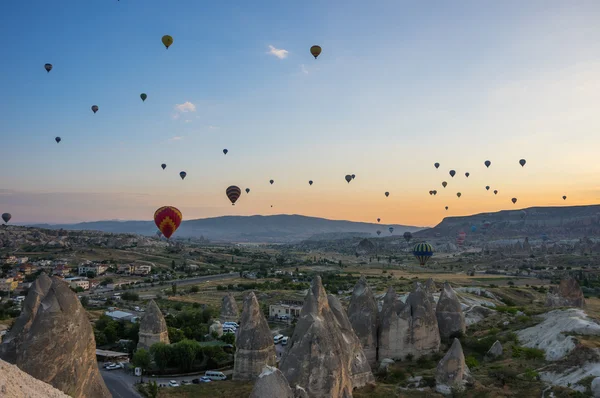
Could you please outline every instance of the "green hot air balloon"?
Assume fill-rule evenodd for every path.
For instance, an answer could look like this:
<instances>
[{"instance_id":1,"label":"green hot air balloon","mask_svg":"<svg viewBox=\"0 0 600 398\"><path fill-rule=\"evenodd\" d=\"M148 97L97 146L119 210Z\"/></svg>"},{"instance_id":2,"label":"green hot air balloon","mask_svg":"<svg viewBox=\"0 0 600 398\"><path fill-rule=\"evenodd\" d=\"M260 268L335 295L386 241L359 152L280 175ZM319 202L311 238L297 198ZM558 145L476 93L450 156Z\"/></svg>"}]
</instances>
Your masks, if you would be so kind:
<instances>
[{"instance_id":1,"label":"green hot air balloon","mask_svg":"<svg viewBox=\"0 0 600 398\"><path fill-rule=\"evenodd\" d=\"M141 101L145 101L147 97L147 94L143 93L139 95L141 96L139 97L143 100Z\"/></svg>"}]
</instances>

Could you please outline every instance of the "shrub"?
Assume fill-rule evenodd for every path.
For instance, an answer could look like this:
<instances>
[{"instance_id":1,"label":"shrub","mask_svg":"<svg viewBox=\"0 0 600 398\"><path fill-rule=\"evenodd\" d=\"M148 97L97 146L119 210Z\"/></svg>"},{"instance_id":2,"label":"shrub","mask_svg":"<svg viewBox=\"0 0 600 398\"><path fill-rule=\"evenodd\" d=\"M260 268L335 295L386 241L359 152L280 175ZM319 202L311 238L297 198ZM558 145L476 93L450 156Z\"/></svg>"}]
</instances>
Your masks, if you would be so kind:
<instances>
[{"instance_id":1,"label":"shrub","mask_svg":"<svg viewBox=\"0 0 600 398\"><path fill-rule=\"evenodd\" d=\"M516 345L512 350L512 356L515 358L524 358L529 360L544 359L545 355L544 351L540 349L524 347Z\"/></svg>"},{"instance_id":2,"label":"shrub","mask_svg":"<svg viewBox=\"0 0 600 398\"><path fill-rule=\"evenodd\" d=\"M386 378L386 381L395 384L406 380L407 377L405 372L401 369L390 369Z\"/></svg>"},{"instance_id":3,"label":"shrub","mask_svg":"<svg viewBox=\"0 0 600 398\"><path fill-rule=\"evenodd\" d=\"M410 353L408 355L407 353L406 360L406 361L411 362L412 362L412 361L414 357L414 355Z\"/></svg>"},{"instance_id":4,"label":"shrub","mask_svg":"<svg viewBox=\"0 0 600 398\"><path fill-rule=\"evenodd\" d=\"M527 368L524 374L525 379L529 380L530 381L537 380L539 376L539 373L534 370L530 368Z\"/></svg>"},{"instance_id":5,"label":"shrub","mask_svg":"<svg viewBox=\"0 0 600 398\"><path fill-rule=\"evenodd\" d=\"M512 381L516 380L518 372L512 368L502 368L498 369L494 369L489 371L489 376L494 378L498 381L503 385L504 385Z\"/></svg>"},{"instance_id":6,"label":"shrub","mask_svg":"<svg viewBox=\"0 0 600 398\"><path fill-rule=\"evenodd\" d=\"M479 362L478 361L474 356L469 356L465 358L465 362L467 366L471 369L475 368L479 366Z\"/></svg>"}]
</instances>

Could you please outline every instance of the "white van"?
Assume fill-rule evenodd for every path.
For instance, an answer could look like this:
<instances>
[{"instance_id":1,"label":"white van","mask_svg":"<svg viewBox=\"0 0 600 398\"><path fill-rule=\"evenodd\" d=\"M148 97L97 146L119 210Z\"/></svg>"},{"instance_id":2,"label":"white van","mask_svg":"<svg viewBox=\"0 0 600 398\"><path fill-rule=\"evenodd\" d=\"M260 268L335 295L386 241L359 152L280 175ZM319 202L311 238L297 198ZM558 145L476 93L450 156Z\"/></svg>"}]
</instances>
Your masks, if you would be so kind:
<instances>
[{"instance_id":1,"label":"white van","mask_svg":"<svg viewBox=\"0 0 600 398\"><path fill-rule=\"evenodd\" d=\"M274 344L278 344L283 341L284 336L280 334L279 334L275 336L274 337Z\"/></svg>"},{"instance_id":2,"label":"white van","mask_svg":"<svg viewBox=\"0 0 600 398\"><path fill-rule=\"evenodd\" d=\"M286 336L281 340L281 344L283 345L287 345L289 338L290 337Z\"/></svg>"},{"instance_id":3,"label":"white van","mask_svg":"<svg viewBox=\"0 0 600 398\"><path fill-rule=\"evenodd\" d=\"M206 371L204 375L212 380L226 380L227 377L224 374L224 373L217 371Z\"/></svg>"}]
</instances>

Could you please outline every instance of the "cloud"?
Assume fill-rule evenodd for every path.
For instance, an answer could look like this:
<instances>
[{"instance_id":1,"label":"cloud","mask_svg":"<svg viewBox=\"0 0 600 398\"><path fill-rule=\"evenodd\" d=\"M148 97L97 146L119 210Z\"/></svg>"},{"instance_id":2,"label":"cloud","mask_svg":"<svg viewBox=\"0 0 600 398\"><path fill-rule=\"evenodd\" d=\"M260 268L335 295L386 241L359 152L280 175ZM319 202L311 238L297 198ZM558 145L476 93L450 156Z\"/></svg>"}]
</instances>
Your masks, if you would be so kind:
<instances>
[{"instance_id":1,"label":"cloud","mask_svg":"<svg viewBox=\"0 0 600 398\"><path fill-rule=\"evenodd\" d=\"M276 57L280 59L283 59L287 57L288 53L288 51L284 49L278 49L271 45L269 45L269 50L268 54L274 55Z\"/></svg>"},{"instance_id":2,"label":"cloud","mask_svg":"<svg viewBox=\"0 0 600 398\"><path fill-rule=\"evenodd\" d=\"M196 106L192 103L188 101L182 104L176 104L175 106L175 110L182 113L189 112L195 112L196 110Z\"/></svg>"},{"instance_id":3,"label":"cloud","mask_svg":"<svg viewBox=\"0 0 600 398\"><path fill-rule=\"evenodd\" d=\"M188 123L192 122L192 120L187 119L183 122Z\"/></svg>"},{"instance_id":4,"label":"cloud","mask_svg":"<svg viewBox=\"0 0 600 398\"><path fill-rule=\"evenodd\" d=\"M306 65L302 64L300 66L302 73L306 74L310 73L309 72L305 66Z\"/></svg>"},{"instance_id":5,"label":"cloud","mask_svg":"<svg viewBox=\"0 0 600 398\"><path fill-rule=\"evenodd\" d=\"M214 130L219 128L218 126L210 125L209 124L208 129Z\"/></svg>"},{"instance_id":6,"label":"cloud","mask_svg":"<svg viewBox=\"0 0 600 398\"><path fill-rule=\"evenodd\" d=\"M180 141L184 139L184 137L182 136L175 136L171 138L170 137L169 141Z\"/></svg>"}]
</instances>

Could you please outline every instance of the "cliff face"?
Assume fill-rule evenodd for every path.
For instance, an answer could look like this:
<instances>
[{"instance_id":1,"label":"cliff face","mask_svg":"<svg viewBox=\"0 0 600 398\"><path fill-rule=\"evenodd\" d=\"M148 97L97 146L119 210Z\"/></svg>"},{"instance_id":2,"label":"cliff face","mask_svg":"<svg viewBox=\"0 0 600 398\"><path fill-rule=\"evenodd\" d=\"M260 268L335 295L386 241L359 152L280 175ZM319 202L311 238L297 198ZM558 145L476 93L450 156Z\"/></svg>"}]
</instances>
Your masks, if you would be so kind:
<instances>
[{"instance_id":1,"label":"cliff face","mask_svg":"<svg viewBox=\"0 0 600 398\"><path fill-rule=\"evenodd\" d=\"M13 398L69 398L69 396L58 390L48 384L36 379L28 374L22 371L16 366L0 360L0 397Z\"/></svg>"}]
</instances>

